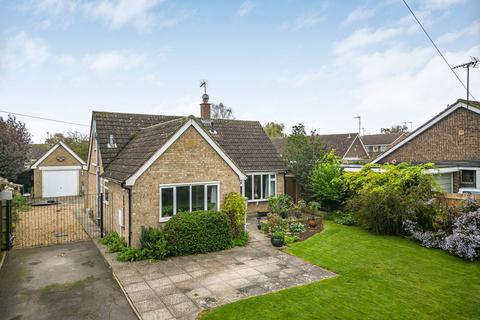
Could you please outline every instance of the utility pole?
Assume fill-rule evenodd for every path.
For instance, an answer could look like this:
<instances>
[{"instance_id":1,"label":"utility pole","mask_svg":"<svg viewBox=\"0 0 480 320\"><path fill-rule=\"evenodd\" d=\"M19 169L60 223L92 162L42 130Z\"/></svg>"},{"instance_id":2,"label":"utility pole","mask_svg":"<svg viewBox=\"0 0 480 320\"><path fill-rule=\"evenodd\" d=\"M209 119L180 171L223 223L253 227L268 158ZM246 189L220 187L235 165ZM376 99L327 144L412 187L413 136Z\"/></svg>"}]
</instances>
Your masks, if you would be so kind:
<instances>
[{"instance_id":1,"label":"utility pole","mask_svg":"<svg viewBox=\"0 0 480 320\"><path fill-rule=\"evenodd\" d=\"M470 67L474 68L477 67L477 66L480 61L478 58L471 56L471 59L472 61L465 63L452 67L452 69L465 68L467 69L467 107L468 105L470 95L469 86L469 73Z\"/></svg>"},{"instance_id":2,"label":"utility pole","mask_svg":"<svg viewBox=\"0 0 480 320\"><path fill-rule=\"evenodd\" d=\"M356 116L353 118L358 119L358 124L359 122L358 127L358 134L361 135L361 116L360 115Z\"/></svg>"}]
</instances>

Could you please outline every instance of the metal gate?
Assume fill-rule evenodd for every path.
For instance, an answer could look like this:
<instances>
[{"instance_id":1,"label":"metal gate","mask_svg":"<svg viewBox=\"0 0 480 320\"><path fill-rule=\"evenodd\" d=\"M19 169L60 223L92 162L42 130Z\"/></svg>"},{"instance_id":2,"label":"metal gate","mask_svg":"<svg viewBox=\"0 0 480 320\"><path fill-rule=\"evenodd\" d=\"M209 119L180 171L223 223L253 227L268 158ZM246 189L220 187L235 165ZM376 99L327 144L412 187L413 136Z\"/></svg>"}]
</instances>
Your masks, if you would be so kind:
<instances>
[{"instance_id":1,"label":"metal gate","mask_svg":"<svg viewBox=\"0 0 480 320\"><path fill-rule=\"evenodd\" d=\"M11 212L11 229L12 239L11 244L13 248L26 248L51 245L81 241L98 238L102 235L103 207L101 196L93 195L78 196L51 198L24 198L14 202ZM95 210L98 203L102 204L99 211Z\"/></svg>"}]
</instances>

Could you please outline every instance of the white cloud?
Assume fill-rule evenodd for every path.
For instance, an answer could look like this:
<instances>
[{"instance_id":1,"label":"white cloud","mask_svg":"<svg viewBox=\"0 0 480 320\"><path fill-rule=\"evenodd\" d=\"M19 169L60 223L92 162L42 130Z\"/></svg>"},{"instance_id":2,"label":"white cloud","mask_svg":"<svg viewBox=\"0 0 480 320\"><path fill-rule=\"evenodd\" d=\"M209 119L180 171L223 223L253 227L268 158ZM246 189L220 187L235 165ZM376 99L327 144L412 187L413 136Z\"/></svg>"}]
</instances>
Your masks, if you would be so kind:
<instances>
[{"instance_id":1,"label":"white cloud","mask_svg":"<svg viewBox=\"0 0 480 320\"><path fill-rule=\"evenodd\" d=\"M75 12L79 6L79 2L74 0L35 0L31 2L31 6L35 11L40 12L46 13L53 16L57 16Z\"/></svg>"},{"instance_id":2,"label":"white cloud","mask_svg":"<svg viewBox=\"0 0 480 320\"><path fill-rule=\"evenodd\" d=\"M375 14L375 10L373 9L368 9L367 7L363 6L357 8L350 12L348 16L346 18L342 23L343 25L347 25L356 22L372 18Z\"/></svg>"},{"instance_id":3,"label":"white cloud","mask_svg":"<svg viewBox=\"0 0 480 320\"><path fill-rule=\"evenodd\" d=\"M420 0L420 5L425 8L431 10L443 10L455 5L464 4L466 0Z\"/></svg>"},{"instance_id":4,"label":"white cloud","mask_svg":"<svg viewBox=\"0 0 480 320\"><path fill-rule=\"evenodd\" d=\"M405 32L405 28L382 28L384 27L374 30L372 30L367 28L363 28L355 31L352 35L335 44L334 49L335 53L339 54L343 54L353 50L361 49L367 46L378 44L394 38Z\"/></svg>"},{"instance_id":5,"label":"white cloud","mask_svg":"<svg viewBox=\"0 0 480 320\"><path fill-rule=\"evenodd\" d=\"M152 25L155 17L151 10L155 8L162 0L102 0L104 1L88 3L84 6L84 10L87 15L95 19L98 19L106 23L110 28L115 29L132 22L137 28L144 28Z\"/></svg>"},{"instance_id":6,"label":"white cloud","mask_svg":"<svg viewBox=\"0 0 480 320\"><path fill-rule=\"evenodd\" d=\"M247 0L248 1L244 1L237 10L236 15L242 17L246 15L251 12L254 8L255 6L252 2Z\"/></svg>"},{"instance_id":7,"label":"white cloud","mask_svg":"<svg viewBox=\"0 0 480 320\"><path fill-rule=\"evenodd\" d=\"M146 60L145 56L129 52L123 51L107 51L94 54L87 55L84 59L84 61L90 70L97 74L101 74L113 72L118 71L127 71L139 66L143 64Z\"/></svg>"},{"instance_id":8,"label":"white cloud","mask_svg":"<svg viewBox=\"0 0 480 320\"><path fill-rule=\"evenodd\" d=\"M467 27L461 30L453 32L446 33L439 37L437 41L440 43L447 43L452 42L464 36L470 36L477 37L477 39L480 39L480 20L477 20Z\"/></svg>"},{"instance_id":9,"label":"white cloud","mask_svg":"<svg viewBox=\"0 0 480 320\"><path fill-rule=\"evenodd\" d=\"M326 17L323 12L324 11L318 12L312 11L299 16L295 19L295 20L287 22L283 24L283 28L288 30L297 31L303 29L307 29L315 26L326 19Z\"/></svg>"},{"instance_id":10,"label":"white cloud","mask_svg":"<svg viewBox=\"0 0 480 320\"><path fill-rule=\"evenodd\" d=\"M20 32L13 37L7 40L5 50L1 55L3 61L2 65L13 68L20 68L25 66L38 67L47 61L51 56L49 48L43 39L31 37L24 32Z\"/></svg>"}]
</instances>

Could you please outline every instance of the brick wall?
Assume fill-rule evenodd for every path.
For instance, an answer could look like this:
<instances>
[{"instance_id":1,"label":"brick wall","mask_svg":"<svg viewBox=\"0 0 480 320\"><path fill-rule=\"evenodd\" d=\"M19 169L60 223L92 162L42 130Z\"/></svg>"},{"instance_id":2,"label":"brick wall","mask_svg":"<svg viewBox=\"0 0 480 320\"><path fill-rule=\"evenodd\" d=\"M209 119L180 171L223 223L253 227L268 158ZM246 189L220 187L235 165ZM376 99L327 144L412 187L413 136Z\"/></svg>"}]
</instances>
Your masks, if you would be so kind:
<instances>
[{"instance_id":1,"label":"brick wall","mask_svg":"<svg viewBox=\"0 0 480 320\"><path fill-rule=\"evenodd\" d=\"M395 159L397 162L423 162L446 161L480 160L480 115L464 108L460 108L455 111L383 159L379 162L390 162Z\"/></svg>"},{"instance_id":2,"label":"brick wall","mask_svg":"<svg viewBox=\"0 0 480 320\"><path fill-rule=\"evenodd\" d=\"M159 226L159 184L220 181L220 201L222 202L225 195L230 192L240 192L240 181L238 176L204 139L200 135L194 128L189 128L182 135L162 156L153 163L151 167L138 178L132 189L132 245L139 246L139 237L142 226Z\"/></svg>"}]
</instances>

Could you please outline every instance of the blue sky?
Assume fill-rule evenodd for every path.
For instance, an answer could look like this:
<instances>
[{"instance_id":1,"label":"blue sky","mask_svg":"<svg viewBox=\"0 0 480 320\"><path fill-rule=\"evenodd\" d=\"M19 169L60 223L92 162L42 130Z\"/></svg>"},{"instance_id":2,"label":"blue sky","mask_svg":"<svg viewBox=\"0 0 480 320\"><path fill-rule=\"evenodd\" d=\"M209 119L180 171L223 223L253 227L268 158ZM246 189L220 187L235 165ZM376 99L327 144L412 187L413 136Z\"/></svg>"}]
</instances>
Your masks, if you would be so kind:
<instances>
[{"instance_id":1,"label":"blue sky","mask_svg":"<svg viewBox=\"0 0 480 320\"><path fill-rule=\"evenodd\" d=\"M183 115L198 114L201 94L199 79L208 79L208 92L213 103L223 102L234 110L235 118L284 123L288 128L300 122L320 133L355 132L359 125L353 117L359 114L366 133L377 133L382 128L411 120L415 128L457 99L465 97L465 92L427 40L401 0L369 1L305 1L283 0L214 1L122 0L84 1L64 0L12 1L0 0L0 109L75 122L89 124L92 110ZM470 56L480 56L480 0L408 0L411 6L452 65L468 61ZM47 132L74 130L87 132L88 128L59 124L19 117L26 123L36 142L44 141ZM471 91L480 100L480 69L471 71ZM461 78L465 78L465 70L458 70Z\"/></svg>"}]
</instances>

